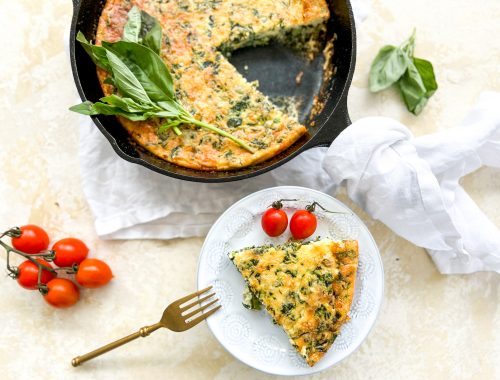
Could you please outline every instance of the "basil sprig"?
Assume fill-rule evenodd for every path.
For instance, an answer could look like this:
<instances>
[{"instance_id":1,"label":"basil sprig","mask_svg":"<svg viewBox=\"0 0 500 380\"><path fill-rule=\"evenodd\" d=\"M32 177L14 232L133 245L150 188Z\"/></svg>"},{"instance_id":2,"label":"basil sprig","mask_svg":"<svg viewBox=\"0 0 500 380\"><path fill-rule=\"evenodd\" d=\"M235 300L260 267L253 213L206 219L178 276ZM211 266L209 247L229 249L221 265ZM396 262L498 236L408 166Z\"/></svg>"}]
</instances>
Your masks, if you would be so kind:
<instances>
[{"instance_id":1,"label":"basil sprig","mask_svg":"<svg viewBox=\"0 0 500 380\"><path fill-rule=\"evenodd\" d=\"M157 20L145 12L133 7L128 15L128 21L124 28L123 39L114 43L104 42L99 46L91 44L82 33L78 32L76 39L80 42L95 64L108 72L111 76L104 82L113 85L118 93L100 98L99 102L86 101L69 109L75 112L86 115L118 115L133 121L141 121L153 118L161 119L162 123L158 130L159 135L171 128L178 135L183 134L178 126L187 125L195 125L206 129L228 138L250 152L255 152L246 142L227 132L215 126L196 119L188 112L176 98L171 74L159 54L161 45L162 31Z\"/></svg>"},{"instance_id":2,"label":"basil sprig","mask_svg":"<svg viewBox=\"0 0 500 380\"><path fill-rule=\"evenodd\" d=\"M415 45L415 29L410 38L398 47L390 45L384 46L379 52L372 64L370 72L370 91L377 92L384 90L394 84L397 85L407 108L411 112L416 115L420 114L430 97L434 94L438 87L436 80L432 63L426 60L414 57L413 53Z\"/></svg>"}]
</instances>

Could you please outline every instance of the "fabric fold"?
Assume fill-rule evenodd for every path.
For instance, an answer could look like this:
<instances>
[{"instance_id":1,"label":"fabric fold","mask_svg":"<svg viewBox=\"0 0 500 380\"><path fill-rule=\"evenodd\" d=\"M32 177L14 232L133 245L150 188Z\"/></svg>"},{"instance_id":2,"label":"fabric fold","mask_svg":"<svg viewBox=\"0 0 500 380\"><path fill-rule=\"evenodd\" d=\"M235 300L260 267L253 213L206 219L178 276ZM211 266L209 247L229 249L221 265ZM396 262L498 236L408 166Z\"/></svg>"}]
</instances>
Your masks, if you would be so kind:
<instances>
[{"instance_id":1,"label":"fabric fold","mask_svg":"<svg viewBox=\"0 0 500 380\"><path fill-rule=\"evenodd\" d=\"M415 138L405 126L393 119L378 117L359 120L340 134L329 149L323 162L323 167L336 185L345 183L350 198L366 210L372 217L381 221L399 235L421 247L426 248L442 273L469 273L486 270L500 272L500 231L483 213L459 184L461 178L483 166L500 167L500 94L490 92L482 94L478 104L459 126L429 135Z\"/></svg>"}]
</instances>

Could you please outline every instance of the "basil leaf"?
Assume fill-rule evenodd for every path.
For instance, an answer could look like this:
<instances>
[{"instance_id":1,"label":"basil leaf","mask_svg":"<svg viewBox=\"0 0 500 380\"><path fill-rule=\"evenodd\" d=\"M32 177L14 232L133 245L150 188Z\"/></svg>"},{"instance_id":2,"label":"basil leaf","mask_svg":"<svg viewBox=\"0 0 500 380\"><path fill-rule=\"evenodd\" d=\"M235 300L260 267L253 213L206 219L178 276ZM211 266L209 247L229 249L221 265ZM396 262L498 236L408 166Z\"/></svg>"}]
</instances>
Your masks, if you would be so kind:
<instances>
[{"instance_id":1,"label":"basil leaf","mask_svg":"<svg viewBox=\"0 0 500 380\"><path fill-rule=\"evenodd\" d=\"M162 101L157 103L162 109L167 110L172 112L176 112L179 114L185 113L185 112L182 106L178 103L174 101L168 101L170 102Z\"/></svg>"},{"instance_id":2,"label":"basil leaf","mask_svg":"<svg viewBox=\"0 0 500 380\"><path fill-rule=\"evenodd\" d=\"M148 119L144 114L140 113L136 113L128 112L117 107L102 103L98 102L94 103L87 101L83 102L83 103L70 107L71 111L85 115L89 115L89 116L101 114L106 115L115 115L122 116L133 121L140 121Z\"/></svg>"},{"instance_id":3,"label":"basil leaf","mask_svg":"<svg viewBox=\"0 0 500 380\"><path fill-rule=\"evenodd\" d=\"M142 44L148 47L156 53L159 54L160 52L162 40L162 30L160 25L156 19L148 14L142 10L141 15L142 25L140 35L142 39Z\"/></svg>"},{"instance_id":4,"label":"basil leaf","mask_svg":"<svg viewBox=\"0 0 500 380\"><path fill-rule=\"evenodd\" d=\"M162 36L162 30L160 25L156 19L135 6L128 12L128 20L124 28L123 36L123 40L131 42L140 43L148 47L156 53L160 52Z\"/></svg>"},{"instance_id":5,"label":"basil leaf","mask_svg":"<svg viewBox=\"0 0 500 380\"><path fill-rule=\"evenodd\" d=\"M401 94L408 110L416 115L420 113L427 102L428 98L426 96L427 91L417 68L411 60L407 70L398 83Z\"/></svg>"},{"instance_id":6,"label":"basil leaf","mask_svg":"<svg viewBox=\"0 0 500 380\"><path fill-rule=\"evenodd\" d=\"M373 62L371 67L369 83L371 92L378 92L387 88L399 80L407 69L409 60L406 54L401 48L389 45L387 45L380 50Z\"/></svg>"},{"instance_id":7,"label":"basil leaf","mask_svg":"<svg viewBox=\"0 0 500 380\"><path fill-rule=\"evenodd\" d=\"M398 83L402 95L408 110L416 115L420 114L427 103L429 98L434 94L438 87L435 77L432 65L429 61L417 58L413 58L405 74Z\"/></svg>"},{"instance_id":8,"label":"basil leaf","mask_svg":"<svg viewBox=\"0 0 500 380\"><path fill-rule=\"evenodd\" d=\"M77 34L76 39L81 45L92 60L96 65L107 71L111 71L111 69L107 58L105 49L100 46L92 45L85 37L83 33L80 30Z\"/></svg>"},{"instance_id":9,"label":"basil leaf","mask_svg":"<svg viewBox=\"0 0 500 380\"><path fill-rule=\"evenodd\" d=\"M149 98L154 102L165 101L169 101L174 98L173 81L171 76L165 64L158 55L149 48L136 43L124 41L119 41L114 43L102 42L105 49L115 54L133 74L137 79L145 90Z\"/></svg>"},{"instance_id":10,"label":"basil leaf","mask_svg":"<svg viewBox=\"0 0 500 380\"><path fill-rule=\"evenodd\" d=\"M109 115L114 115L121 116L133 121L142 121L148 118L142 113L134 113L125 111L118 107L113 106L99 102L95 102L93 106L93 110L98 114Z\"/></svg>"},{"instance_id":11,"label":"basil leaf","mask_svg":"<svg viewBox=\"0 0 500 380\"><path fill-rule=\"evenodd\" d=\"M110 76L106 78L103 81L104 84L106 84L110 85L115 86L115 83L112 77Z\"/></svg>"},{"instance_id":12,"label":"basil leaf","mask_svg":"<svg viewBox=\"0 0 500 380\"><path fill-rule=\"evenodd\" d=\"M146 112L145 115L147 115L149 117L168 118L172 118L178 116L178 113L165 110L161 110L163 111L154 111Z\"/></svg>"},{"instance_id":13,"label":"basil leaf","mask_svg":"<svg viewBox=\"0 0 500 380\"><path fill-rule=\"evenodd\" d=\"M133 99L119 96L112 94L113 95L106 96L101 98L100 101L119 108L128 112L144 112L152 108L147 106L136 103Z\"/></svg>"},{"instance_id":14,"label":"basil leaf","mask_svg":"<svg viewBox=\"0 0 500 380\"><path fill-rule=\"evenodd\" d=\"M372 64L370 75L370 91L375 92L385 89L394 83L397 83L406 106L409 111L417 115L421 112L427 103L429 98L434 94L438 87L431 62L423 59L413 57L415 46L416 31L414 29L412 34L400 47L388 46L383 47L380 51Z\"/></svg>"},{"instance_id":15,"label":"basil leaf","mask_svg":"<svg viewBox=\"0 0 500 380\"><path fill-rule=\"evenodd\" d=\"M150 104L151 100L141 83L136 77L129 67L116 55L113 52L106 48L106 52L111 68L115 84L122 96L131 98L139 103Z\"/></svg>"},{"instance_id":16,"label":"basil leaf","mask_svg":"<svg viewBox=\"0 0 500 380\"><path fill-rule=\"evenodd\" d=\"M135 42L140 42L139 37L142 22L141 21L141 11L134 5L128 13L128 20L124 27L122 40L126 41Z\"/></svg>"},{"instance_id":17,"label":"basil leaf","mask_svg":"<svg viewBox=\"0 0 500 380\"><path fill-rule=\"evenodd\" d=\"M438 88L438 84L437 84L432 63L426 60L414 57L413 62L419 73L422 79L424 85L426 89L426 97L429 98L435 93Z\"/></svg>"},{"instance_id":18,"label":"basil leaf","mask_svg":"<svg viewBox=\"0 0 500 380\"><path fill-rule=\"evenodd\" d=\"M414 27L412 34L401 46L401 50L406 54L408 58L412 58L415 46L416 30Z\"/></svg>"},{"instance_id":19,"label":"basil leaf","mask_svg":"<svg viewBox=\"0 0 500 380\"><path fill-rule=\"evenodd\" d=\"M71 111L85 115L95 115L97 114L93 108L93 103L89 101L86 101L80 104L76 105L75 105L69 108Z\"/></svg>"}]
</instances>

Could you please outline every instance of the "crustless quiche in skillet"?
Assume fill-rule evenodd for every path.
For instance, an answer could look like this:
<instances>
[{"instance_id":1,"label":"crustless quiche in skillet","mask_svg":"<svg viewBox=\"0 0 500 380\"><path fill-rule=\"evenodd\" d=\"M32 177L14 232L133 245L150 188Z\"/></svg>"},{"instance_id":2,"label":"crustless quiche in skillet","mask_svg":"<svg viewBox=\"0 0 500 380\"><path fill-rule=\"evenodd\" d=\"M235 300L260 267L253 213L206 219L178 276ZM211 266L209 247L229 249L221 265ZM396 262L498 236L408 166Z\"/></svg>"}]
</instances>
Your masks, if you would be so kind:
<instances>
[{"instance_id":1,"label":"crustless quiche in skillet","mask_svg":"<svg viewBox=\"0 0 500 380\"><path fill-rule=\"evenodd\" d=\"M205 129L187 125L179 136L170 129L159 133L160 122L151 120L135 122L119 117L121 123L139 144L163 159L185 167L201 170L228 170L241 168L267 160L290 146L307 131L295 118L281 111L257 89L257 84L246 81L229 62L223 54L238 48L267 43L271 38L302 46L302 50L313 52L329 15L326 0L108 0L100 18L96 38L96 45L106 41L114 42L121 39L128 12L134 5L159 20L163 30L161 56L172 74L177 98L195 118L217 126L246 142L254 149L251 153L229 139ZM98 67L98 75L105 95L111 95L115 89L111 86L103 83L108 74Z\"/></svg>"}]
</instances>

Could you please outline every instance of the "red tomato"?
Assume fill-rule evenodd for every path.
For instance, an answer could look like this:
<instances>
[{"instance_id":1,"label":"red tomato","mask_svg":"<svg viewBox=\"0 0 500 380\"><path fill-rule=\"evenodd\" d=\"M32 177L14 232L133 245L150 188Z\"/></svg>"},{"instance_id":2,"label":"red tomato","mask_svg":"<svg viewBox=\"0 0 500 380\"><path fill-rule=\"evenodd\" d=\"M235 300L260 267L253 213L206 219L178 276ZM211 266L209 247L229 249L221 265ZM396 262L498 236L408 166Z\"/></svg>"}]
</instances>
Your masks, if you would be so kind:
<instances>
[{"instance_id":1,"label":"red tomato","mask_svg":"<svg viewBox=\"0 0 500 380\"><path fill-rule=\"evenodd\" d=\"M18 268L17 281L19 285L26 289L32 290L36 290L38 287L38 277L39 269L37 265L29 260L25 260ZM41 284L47 284L51 280L56 277L56 274L47 270L43 269L41 276ZM51 267L49 263L42 259L35 259L40 263L46 266Z\"/></svg>"},{"instance_id":2,"label":"red tomato","mask_svg":"<svg viewBox=\"0 0 500 380\"><path fill-rule=\"evenodd\" d=\"M41 228L35 225L26 225L19 228L22 232L21 236L16 238L12 238L12 244L14 248L25 253L32 254L38 253L42 251L47 249L49 245L49 238L47 233Z\"/></svg>"},{"instance_id":3,"label":"red tomato","mask_svg":"<svg viewBox=\"0 0 500 380\"><path fill-rule=\"evenodd\" d=\"M62 267L70 267L74 264L79 264L86 258L89 251L88 247L86 246L84 242L76 238L66 238L58 241L53 245L52 250L54 250L56 255L53 261L57 266Z\"/></svg>"},{"instance_id":4,"label":"red tomato","mask_svg":"<svg viewBox=\"0 0 500 380\"><path fill-rule=\"evenodd\" d=\"M88 288L97 288L107 284L111 280L113 276L112 272L110 268L106 263L101 260L93 258L83 260L79 265L76 274L76 281L82 286Z\"/></svg>"},{"instance_id":5,"label":"red tomato","mask_svg":"<svg viewBox=\"0 0 500 380\"><path fill-rule=\"evenodd\" d=\"M290 229L294 239L304 239L311 236L315 231L317 227L317 221L316 216L312 213L306 210L297 210L293 215L290 222Z\"/></svg>"},{"instance_id":6,"label":"red tomato","mask_svg":"<svg viewBox=\"0 0 500 380\"><path fill-rule=\"evenodd\" d=\"M47 285L48 290L44 297L45 301L52 306L59 308L66 308L71 306L75 304L79 299L80 293L78 287L71 281L67 279L63 278L55 278L48 282Z\"/></svg>"},{"instance_id":7,"label":"red tomato","mask_svg":"<svg viewBox=\"0 0 500 380\"><path fill-rule=\"evenodd\" d=\"M262 216L261 223L263 229L268 236L275 237L280 235L286 230L288 223L288 219L287 215L281 208L279 209L273 207L268 209Z\"/></svg>"}]
</instances>

